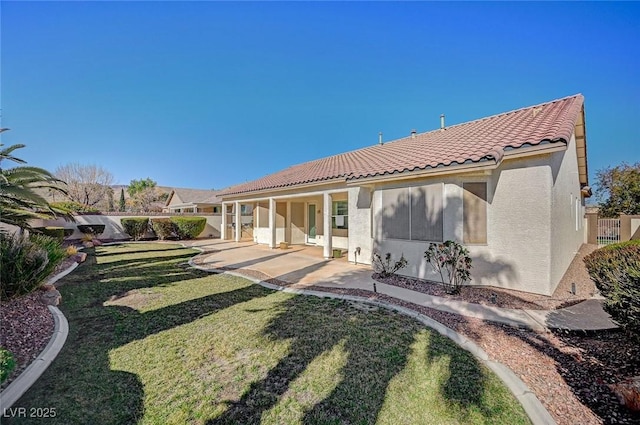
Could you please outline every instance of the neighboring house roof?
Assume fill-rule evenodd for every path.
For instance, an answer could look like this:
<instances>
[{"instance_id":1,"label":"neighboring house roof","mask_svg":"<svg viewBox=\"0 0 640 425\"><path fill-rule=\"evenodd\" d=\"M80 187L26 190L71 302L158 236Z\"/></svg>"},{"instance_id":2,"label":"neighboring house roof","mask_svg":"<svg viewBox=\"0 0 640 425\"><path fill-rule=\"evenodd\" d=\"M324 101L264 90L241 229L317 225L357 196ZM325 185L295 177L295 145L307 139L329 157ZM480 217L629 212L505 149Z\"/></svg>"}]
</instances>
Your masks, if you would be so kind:
<instances>
[{"instance_id":1,"label":"neighboring house roof","mask_svg":"<svg viewBox=\"0 0 640 425\"><path fill-rule=\"evenodd\" d=\"M166 202L165 206L169 207L174 195L179 200L178 204L219 204L223 201L219 198L220 191L195 189L177 188L173 188Z\"/></svg>"},{"instance_id":2,"label":"neighboring house roof","mask_svg":"<svg viewBox=\"0 0 640 425\"><path fill-rule=\"evenodd\" d=\"M549 102L431 131L376 145L300 164L253 181L231 187L221 192L223 196L336 180L347 181L454 165L492 161L498 164L507 150L544 144L567 143L570 139L578 119L582 118L584 97L579 94Z\"/></svg>"}]
</instances>

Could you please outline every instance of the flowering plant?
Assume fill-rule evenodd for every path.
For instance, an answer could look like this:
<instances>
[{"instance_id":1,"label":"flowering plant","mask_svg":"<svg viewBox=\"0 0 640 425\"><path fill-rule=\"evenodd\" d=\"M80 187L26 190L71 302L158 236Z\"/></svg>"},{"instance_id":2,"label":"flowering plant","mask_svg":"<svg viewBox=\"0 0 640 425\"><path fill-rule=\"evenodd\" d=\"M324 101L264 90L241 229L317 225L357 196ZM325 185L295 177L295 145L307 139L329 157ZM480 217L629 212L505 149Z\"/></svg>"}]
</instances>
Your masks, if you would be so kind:
<instances>
[{"instance_id":1,"label":"flowering plant","mask_svg":"<svg viewBox=\"0 0 640 425\"><path fill-rule=\"evenodd\" d=\"M434 270L439 273L445 290L448 294L454 294L459 292L460 288L465 282L470 280L470 272L472 265L472 261L469 255L469 251L463 246L453 241L449 240L442 243L430 243L428 249L424 252L424 257L431 265Z\"/></svg>"}]
</instances>

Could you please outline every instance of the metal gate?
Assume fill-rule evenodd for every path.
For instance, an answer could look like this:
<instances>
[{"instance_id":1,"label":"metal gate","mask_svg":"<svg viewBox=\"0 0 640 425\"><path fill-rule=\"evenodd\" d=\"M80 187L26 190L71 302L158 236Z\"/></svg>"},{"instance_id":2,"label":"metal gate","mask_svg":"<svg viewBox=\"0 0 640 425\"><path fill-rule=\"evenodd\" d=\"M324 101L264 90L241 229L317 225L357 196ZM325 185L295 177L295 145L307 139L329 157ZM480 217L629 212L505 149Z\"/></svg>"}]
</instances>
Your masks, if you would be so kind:
<instances>
[{"instance_id":1,"label":"metal gate","mask_svg":"<svg viewBox=\"0 0 640 425\"><path fill-rule=\"evenodd\" d=\"M614 243L620 242L620 219L598 219L598 229L597 242L600 247Z\"/></svg>"}]
</instances>

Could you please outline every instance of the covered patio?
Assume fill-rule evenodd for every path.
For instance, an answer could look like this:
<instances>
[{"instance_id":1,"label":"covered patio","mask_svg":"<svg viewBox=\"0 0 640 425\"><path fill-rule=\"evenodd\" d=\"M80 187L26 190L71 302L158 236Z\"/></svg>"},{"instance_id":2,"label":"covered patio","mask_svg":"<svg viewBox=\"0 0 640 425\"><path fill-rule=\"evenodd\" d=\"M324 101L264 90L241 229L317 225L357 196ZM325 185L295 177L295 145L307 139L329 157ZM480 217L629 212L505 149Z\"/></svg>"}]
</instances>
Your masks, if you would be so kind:
<instances>
[{"instance_id":1,"label":"covered patio","mask_svg":"<svg viewBox=\"0 0 640 425\"><path fill-rule=\"evenodd\" d=\"M252 271L255 276L261 279L273 279L292 284L309 285L315 285L356 288L372 290L371 265L355 264L349 263L345 257L334 259L324 259L323 247L304 245L298 245L292 246L287 249L272 249L267 246L246 241L242 242L215 240L202 240L191 245L206 251L198 260L198 265L208 269Z\"/></svg>"},{"instance_id":2,"label":"covered patio","mask_svg":"<svg viewBox=\"0 0 640 425\"><path fill-rule=\"evenodd\" d=\"M222 203L223 211L232 210L236 217L223 214L222 228L227 228L230 221L241 222L240 212L249 205L253 211L253 242L267 246L272 249L282 246L322 246L322 256L327 260L349 249L348 192L343 189L326 190L266 197L236 200ZM242 230L236 226L229 238L223 233L222 241L230 239L239 242L243 240Z\"/></svg>"}]
</instances>

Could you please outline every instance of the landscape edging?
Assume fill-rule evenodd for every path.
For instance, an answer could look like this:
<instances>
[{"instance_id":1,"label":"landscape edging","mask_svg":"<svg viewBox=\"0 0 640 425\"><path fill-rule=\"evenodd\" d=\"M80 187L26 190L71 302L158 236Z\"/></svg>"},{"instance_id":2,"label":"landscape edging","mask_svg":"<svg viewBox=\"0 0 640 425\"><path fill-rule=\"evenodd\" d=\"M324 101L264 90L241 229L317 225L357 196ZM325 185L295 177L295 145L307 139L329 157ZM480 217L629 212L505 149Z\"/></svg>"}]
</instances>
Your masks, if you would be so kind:
<instances>
[{"instance_id":1,"label":"landscape edging","mask_svg":"<svg viewBox=\"0 0 640 425\"><path fill-rule=\"evenodd\" d=\"M43 350L39 353L38 357L31 362L27 368L0 393L0 411L4 412L12 406L36 381L49 366L58 355L67 339L69 329L68 322L61 310L55 306L49 305L48 308L51 313L54 320L54 330L48 343ZM47 280L46 283L51 285L67 275L77 268L79 264L75 261L71 266Z\"/></svg>"},{"instance_id":2,"label":"landscape edging","mask_svg":"<svg viewBox=\"0 0 640 425\"><path fill-rule=\"evenodd\" d=\"M58 355L64 345L67 338L69 329L67 319L57 307L49 305L48 307L54 319L54 331L50 340L43 350L15 380L0 393L0 410L4 411L9 408L32 386Z\"/></svg>"}]
</instances>

